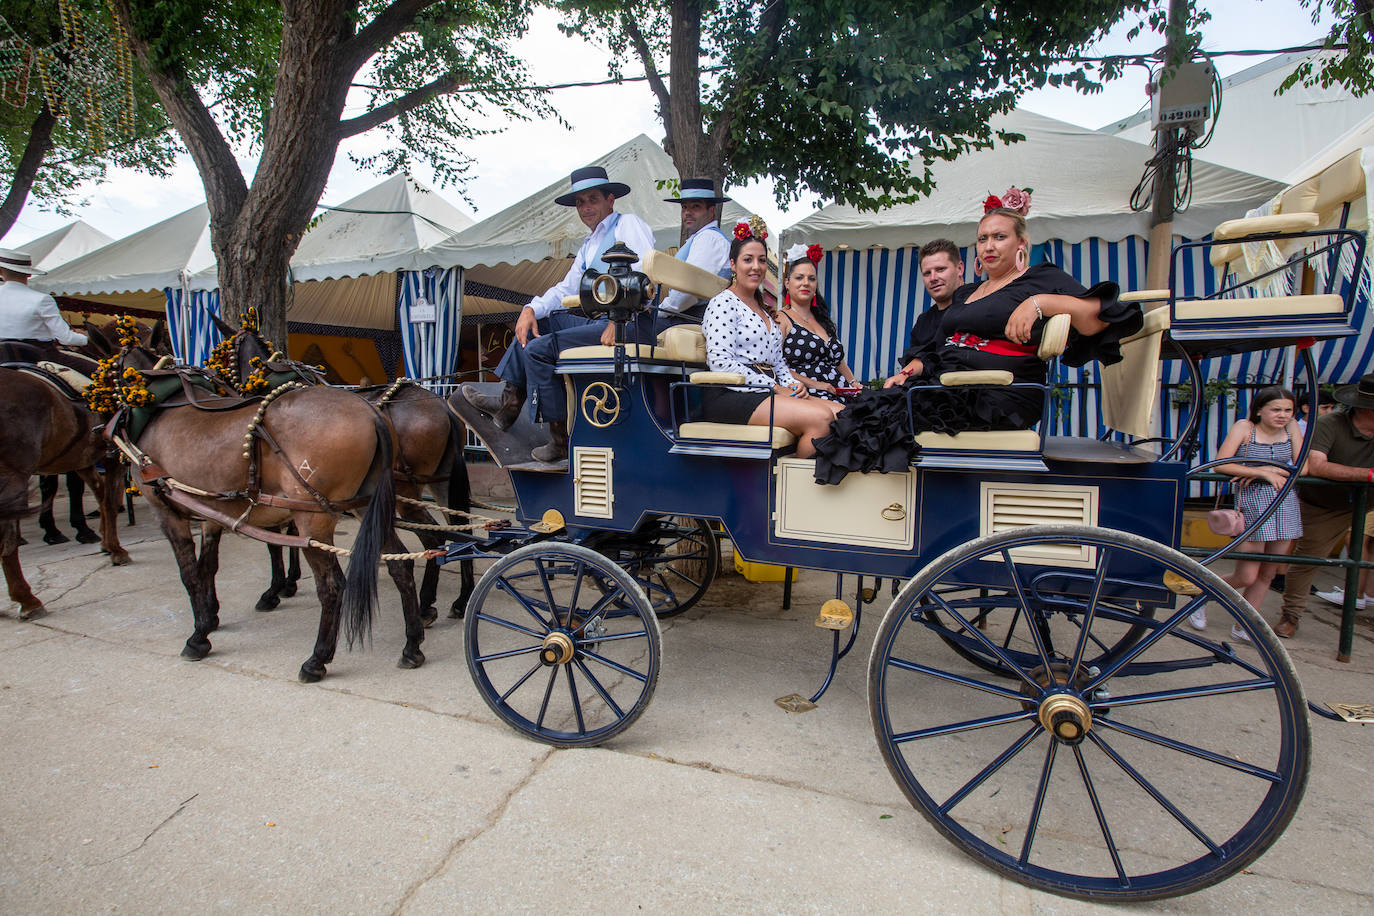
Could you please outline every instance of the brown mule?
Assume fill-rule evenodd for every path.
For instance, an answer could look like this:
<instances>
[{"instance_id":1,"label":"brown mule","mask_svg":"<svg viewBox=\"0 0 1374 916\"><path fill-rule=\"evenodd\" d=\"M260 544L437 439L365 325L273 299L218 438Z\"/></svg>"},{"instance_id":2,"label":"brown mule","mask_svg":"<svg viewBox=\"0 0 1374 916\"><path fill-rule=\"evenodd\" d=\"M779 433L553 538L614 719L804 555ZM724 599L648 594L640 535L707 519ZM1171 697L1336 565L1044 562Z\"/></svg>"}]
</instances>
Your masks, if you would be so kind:
<instances>
[{"instance_id":1,"label":"brown mule","mask_svg":"<svg viewBox=\"0 0 1374 916\"><path fill-rule=\"evenodd\" d=\"M391 470L395 445L390 425L371 405L349 392L322 387L287 391L274 399L259 421L267 436L255 439L255 475L243 455L246 434L259 407L257 403L218 412L180 406L155 414L136 444L154 465L136 472L141 490L152 506L173 549L192 606L195 628L181 655L199 661L211 651L209 636L218 626L218 601L215 591L219 540L224 527L253 526L261 532L293 522L302 536L331 545L341 507L368 501L345 576L334 553L313 546L305 549L322 610L314 653L300 666L301 681L320 681L334 656L342 618L349 645L367 638L377 598L377 565L384 546L399 544L393 529L395 502ZM414 600L403 603L406 639L399 666L416 668L423 663L423 628ZM168 479L216 496L195 496L219 521L202 521L202 547L197 557L186 496L168 483ZM400 561L387 561L393 577L407 577ZM253 502L247 496L255 491L262 495Z\"/></svg>"},{"instance_id":2,"label":"brown mule","mask_svg":"<svg viewBox=\"0 0 1374 916\"><path fill-rule=\"evenodd\" d=\"M384 413L395 431L398 445L394 473L398 497L419 500L427 488L439 506L466 511L471 508L470 485L463 453L466 443L466 426L448 408L443 398L411 382L396 386L381 386L357 392ZM280 604L280 598L293 596L300 573L298 553L294 548L286 558L281 546L268 544L272 578L268 589L261 595L256 606L258 610L272 610ZM436 597L439 574L438 564L432 559L426 561L417 601L426 628L437 619ZM450 604L449 617L463 618L467 601L476 586L472 560L464 560L459 562L461 577L460 595ZM431 525L436 521L427 509L398 499L397 515L406 521ZM448 540L443 532L419 530L415 533L425 549L441 548ZM441 524L453 523L453 519L443 518Z\"/></svg>"},{"instance_id":3,"label":"brown mule","mask_svg":"<svg viewBox=\"0 0 1374 916\"><path fill-rule=\"evenodd\" d=\"M131 559L117 539L117 517L123 489L121 467L115 458L107 456L108 445L99 434L100 421L83 403L72 401L47 382L28 373L0 367L0 556L11 600L20 604L20 618L27 621L45 611L23 576L18 557L19 520L29 515L28 492L30 476L77 471L98 499L102 548L110 555L112 565L126 565ZM97 472L94 465L102 460L110 478Z\"/></svg>"},{"instance_id":4,"label":"brown mule","mask_svg":"<svg viewBox=\"0 0 1374 916\"><path fill-rule=\"evenodd\" d=\"M411 382L395 385L377 386L357 392L384 413L396 433L395 483L399 496L419 500L427 487L441 507L466 511L471 508L469 480L463 454L466 443L466 427L441 397ZM240 391L258 369L293 372L306 384L325 384L317 369L307 364L280 359L280 354L271 354L264 338L249 327L236 331L216 316L211 316L225 338L234 342L232 358L214 361L223 374L216 375L225 385ZM281 597L294 596L300 573L298 554L294 549L285 563L281 545L268 544L272 580L257 601L256 610L269 611L279 606ZM404 606L417 601L425 627L437 620L435 604L439 573L438 564L431 558L426 563L418 597L414 594L412 561L403 561L411 576L404 581L393 576ZM461 618L475 586L472 560L460 561L461 591L450 607L449 617ZM397 507L400 518L420 524L435 524L435 520L425 508L400 501ZM442 532L416 531L424 549L437 549L447 541ZM440 492L437 486L447 482L446 491ZM402 550L397 540L394 550Z\"/></svg>"}]
</instances>

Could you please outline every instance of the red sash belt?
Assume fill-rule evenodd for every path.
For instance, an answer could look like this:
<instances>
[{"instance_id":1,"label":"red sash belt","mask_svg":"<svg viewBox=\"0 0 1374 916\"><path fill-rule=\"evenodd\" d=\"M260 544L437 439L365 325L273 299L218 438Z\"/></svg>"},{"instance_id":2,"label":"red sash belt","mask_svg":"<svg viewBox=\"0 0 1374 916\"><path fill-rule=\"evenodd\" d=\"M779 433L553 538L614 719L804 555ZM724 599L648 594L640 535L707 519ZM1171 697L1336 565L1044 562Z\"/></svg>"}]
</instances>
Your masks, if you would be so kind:
<instances>
[{"instance_id":1,"label":"red sash belt","mask_svg":"<svg viewBox=\"0 0 1374 916\"><path fill-rule=\"evenodd\" d=\"M1037 351L1037 346L1017 344L1004 339L983 339L971 333L963 332L949 336L947 343L1001 356L1014 356L1019 357L1036 355Z\"/></svg>"}]
</instances>

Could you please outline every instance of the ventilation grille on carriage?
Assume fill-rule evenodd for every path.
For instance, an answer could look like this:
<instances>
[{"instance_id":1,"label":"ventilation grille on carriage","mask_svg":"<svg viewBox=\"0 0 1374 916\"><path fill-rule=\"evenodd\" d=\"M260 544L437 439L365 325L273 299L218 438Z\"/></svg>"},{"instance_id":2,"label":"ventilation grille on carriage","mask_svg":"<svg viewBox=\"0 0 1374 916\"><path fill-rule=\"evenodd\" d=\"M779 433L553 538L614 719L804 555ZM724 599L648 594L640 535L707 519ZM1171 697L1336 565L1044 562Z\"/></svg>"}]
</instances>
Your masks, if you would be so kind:
<instances>
[{"instance_id":1,"label":"ventilation grille on carriage","mask_svg":"<svg viewBox=\"0 0 1374 916\"><path fill-rule=\"evenodd\" d=\"M981 489L980 535L985 536L1020 527L1032 525L1096 525L1098 521L1098 491L1096 487L1048 485L983 483ZM1068 543L1062 545L1042 544L1013 550L1013 555L1020 562L1049 565L1061 565L1077 568L1092 567L1095 562L1095 549L1085 545Z\"/></svg>"},{"instance_id":2,"label":"ventilation grille on carriage","mask_svg":"<svg viewBox=\"0 0 1374 916\"><path fill-rule=\"evenodd\" d=\"M574 490L575 494L574 513L579 516L609 518L613 515L612 463L613 451L608 448L586 448L578 447L573 449Z\"/></svg>"}]
</instances>

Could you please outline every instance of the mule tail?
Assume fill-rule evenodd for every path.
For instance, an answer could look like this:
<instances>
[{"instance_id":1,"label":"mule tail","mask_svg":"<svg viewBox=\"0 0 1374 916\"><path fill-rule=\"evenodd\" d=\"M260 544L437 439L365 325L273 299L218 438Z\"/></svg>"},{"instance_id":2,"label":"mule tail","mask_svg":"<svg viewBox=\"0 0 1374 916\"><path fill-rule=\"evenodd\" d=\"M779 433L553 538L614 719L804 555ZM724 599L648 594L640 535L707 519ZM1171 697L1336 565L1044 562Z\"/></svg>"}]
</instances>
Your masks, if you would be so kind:
<instances>
[{"instance_id":1,"label":"mule tail","mask_svg":"<svg viewBox=\"0 0 1374 916\"><path fill-rule=\"evenodd\" d=\"M341 606L348 648L352 648L355 642L362 643L369 639L378 596L378 567L384 546L393 538L396 507L396 496L392 471L394 456L391 428L379 412L373 409L374 423L378 445L368 477L373 485L373 492L354 543L346 574Z\"/></svg>"}]
</instances>

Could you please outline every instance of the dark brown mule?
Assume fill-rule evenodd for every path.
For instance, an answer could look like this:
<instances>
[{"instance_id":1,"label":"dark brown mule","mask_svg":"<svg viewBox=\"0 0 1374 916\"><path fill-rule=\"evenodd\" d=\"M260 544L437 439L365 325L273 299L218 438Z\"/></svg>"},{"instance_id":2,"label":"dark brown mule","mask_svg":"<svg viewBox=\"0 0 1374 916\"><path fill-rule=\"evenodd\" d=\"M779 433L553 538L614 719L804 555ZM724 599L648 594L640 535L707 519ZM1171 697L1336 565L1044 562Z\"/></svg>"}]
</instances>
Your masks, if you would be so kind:
<instances>
[{"instance_id":1,"label":"dark brown mule","mask_svg":"<svg viewBox=\"0 0 1374 916\"><path fill-rule=\"evenodd\" d=\"M441 397L411 382L397 385L377 386L357 392L384 413L396 433L395 483L398 496L419 501L427 488L440 506L465 511L471 508L470 485L463 454L466 443L466 428ZM268 544L272 580L255 605L258 610L273 610L283 598L294 594L300 571L297 551L292 551L287 563L280 545ZM253 374L255 359L265 364L272 356L260 335L247 330L237 332L216 317L221 333L236 340L232 377L220 380L237 388ZM440 567L432 558L427 560L417 600L426 627L437 619L436 598ZM461 580L460 595L451 604L449 617L462 617L475 584L472 560L460 562ZM419 524L435 524L435 520L425 508L401 500L396 507L400 518ZM448 540L441 531L415 531L424 548L437 549ZM271 364L290 368L306 379L322 383L313 367L284 362ZM414 600L413 586L395 581L404 603ZM413 561L404 561L413 572Z\"/></svg>"},{"instance_id":2,"label":"dark brown mule","mask_svg":"<svg viewBox=\"0 0 1374 916\"><path fill-rule=\"evenodd\" d=\"M413 383L359 392L386 415L396 431L399 447L395 470L398 495L417 501L428 488L439 506L466 512L471 508L470 483L463 454L466 446L466 426L448 407L444 398ZM420 586L419 601L425 620L431 624L437 616L435 605L439 568L433 559L427 561ZM463 618L467 602L475 586L472 560L460 561L461 575L460 595L451 603L449 617ZM405 520L419 524L433 524L434 520L425 508L412 503L398 502L398 514ZM448 541L443 532L416 530L416 535L427 550L441 547ZM443 518L441 524L452 524L456 519Z\"/></svg>"},{"instance_id":3,"label":"dark brown mule","mask_svg":"<svg viewBox=\"0 0 1374 916\"><path fill-rule=\"evenodd\" d=\"M195 618L194 630L181 655L197 661L210 653L209 634L218 627L218 601L215 591L219 540L224 527L252 526L258 536L292 521L302 536L332 545L340 508L366 500L367 506L345 576L334 553L314 546L304 550L314 575L322 613L314 653L300 666L301 681L320 681L335 653L342 618L350 646L368 635L377 597L377 566L383 547L396 541L393 526L395 502L391 470L395 446L390 425L372 406L349 392L323 387L286 391L272 401L257 423L267 434L254 436L255 473L244 456L245 438L260 404L217 411L180 407L162 410L150 422L136 444L154 465L135 474L174 551ZM416 667L423 663L423 629L415 603L403 603L406 639L399 666ZM216 520L202 522L202 543L198 557L190 526L192 511ZM167 479L216 496L190 496L171 487ZM400 561L387 561L393 576L404 575ZM253 503L245 495L255 491L260 494Z\"/></svg>"},{"instance_id":4,"label":"dark brown mule","mask_svg":"<svg viewBox=\"0 0 1374 916\"><path fill-rule=\"evenodd\" d=\"M115 566L130 563L129 555L118 542L116 525L123 485L118 460L107 457L108 444L99 433L100 420L81 402L70 400L49 383L26 372L0 368L0 554L10 598L21 606L21 619L30 619L45 610L24 578L18 559L19 520L30 514L28 503L29 479L34 475L77 472L96 495L100 511L101 544ZM94 468L101 460L111 475L109 481Z\"/></svg>"}]
</instances>

